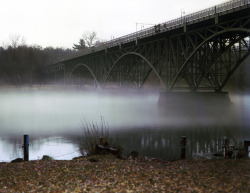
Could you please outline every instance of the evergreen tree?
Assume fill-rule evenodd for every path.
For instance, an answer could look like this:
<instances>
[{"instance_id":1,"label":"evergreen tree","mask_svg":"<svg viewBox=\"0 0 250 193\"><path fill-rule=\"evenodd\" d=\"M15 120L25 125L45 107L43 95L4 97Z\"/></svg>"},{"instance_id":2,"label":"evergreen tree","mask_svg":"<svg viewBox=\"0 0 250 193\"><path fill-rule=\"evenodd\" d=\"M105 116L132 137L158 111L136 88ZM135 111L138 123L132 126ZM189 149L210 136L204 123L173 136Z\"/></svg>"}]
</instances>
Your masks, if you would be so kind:
<instances>
[{"instance_id":1,"label":"evergreen tree","mask_svg":"<svg viewBox=\"0 0 250 193\"><path fill-rule=\"evenodd\" d=\"M73 49L78 50L84 50L86 47L84 39L80 39L78 44L72 44L74 45L73 48Z\"/></svg>"}]
</instances>

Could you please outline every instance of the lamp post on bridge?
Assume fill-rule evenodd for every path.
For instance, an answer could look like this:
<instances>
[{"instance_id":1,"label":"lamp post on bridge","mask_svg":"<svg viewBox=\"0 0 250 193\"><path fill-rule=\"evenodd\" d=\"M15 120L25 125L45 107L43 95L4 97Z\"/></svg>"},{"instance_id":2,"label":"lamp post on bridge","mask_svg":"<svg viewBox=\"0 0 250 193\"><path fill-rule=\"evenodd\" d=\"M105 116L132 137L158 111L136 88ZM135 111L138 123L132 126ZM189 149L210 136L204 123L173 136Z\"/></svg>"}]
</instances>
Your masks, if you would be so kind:
<instances>
[{"instance_id":1,"label":"lamp post on bridge","mask_svg":"<svg viewBox=\"0 0 250 193\"><path fill-rule=\"evenodd\" d=\"M141 25L141 31L143 29L145 25L152 26L156 24L141 23L136 23L136 35L137 33L137 26L140 25Z\"/></svg>"},{"instance_id":2,"label":"lamp post on bridge","mask_svg":"<svg viewBox=\"0 0 250 193\"><path fill-rule=\"evenodd\" d=\"M181 24L182 22L183 24L182 19L185 14L185 11L182 7L181 12Z\"/></svg>"}]
</instances>

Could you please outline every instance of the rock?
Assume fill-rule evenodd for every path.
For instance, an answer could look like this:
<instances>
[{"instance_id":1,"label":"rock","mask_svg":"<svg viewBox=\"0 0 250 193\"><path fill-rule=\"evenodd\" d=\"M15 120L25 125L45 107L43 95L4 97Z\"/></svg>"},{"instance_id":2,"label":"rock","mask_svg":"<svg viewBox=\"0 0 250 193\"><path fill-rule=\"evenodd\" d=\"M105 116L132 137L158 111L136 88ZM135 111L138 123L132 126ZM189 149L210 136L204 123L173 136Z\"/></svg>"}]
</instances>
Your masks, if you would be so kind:
<instances>
[{"instance_id":1,"label":"rock","mask_svg":"<svg viewBox=\"0 0 250 193\"><path fill-rule=\"evenodd\" d=\"M242 158L247 157L247 153L245 149L243 148L239 150L236 156L236 158Z\"/></svg>"},{"instance_id":2,"label":"rock","mask_svg":"<svg viewBox=\"0 0 250 193\"><path fill-rule=\"evenodd\" d=\"M121 151L118 147L118 149L110 147L106 147L102 145L97 145L95 150L95 154L107 154L111 153L111 154L116 156L119 157L121 156Z\"/></svg>"},{"instance_id":3,"label":"rock","mask_svg":"<svg viewBox=\"0 0 250 193\"><path fill-rule=\"evenodd\" d=\"M89 158L88 161L93 162L99 162L99 160L95 158Z\"/></svg>"},{"instance_id":4,"label":"rock","mask_svg":"<svg viewBox=\"0 0 250 193\"><path fill-rule=\"evenodd\" d=\"M21 158L17 158L17 159L11 161L11 163L17 163L25 161Z\"/></svg>"},{"instance_id":5,"label":"rock","mask_svg":"<svg viewBox=\"0 0 250 193\"><path fill-rule=\"evenodd\" d=\"M102 145L96 145L96 147L94 153L95 154L106 154L107 153L106 148Z\"/></svg>"},{"instance_id":6,"label":"rock","mask_svg":"<svg viewBox=\"0 0 250 193\"><path fill-rule=\"evenodd\" d=\"M75 157L71 160L77 160L85 157L83 156L78 156L80 157Z\"/></svg>"},{"instance_id":7,"label":"rock","mask_svg":"<svg viewBox=\"0 0 250 193\"><path fill-rule=\"evenodd\" d=\"M53 160L53 158L47 155L44 155L42 158L42 160Z\"/></svg>"},{"instance_id":8,"label":"rock","mask_svg":"<svg viewBox=\"0 0 250 193\"><path fill-rule=\"evenodd\" d=\"M139 154L138 153L137 151L132 151L130 154L131 158L133 159L137 158Z\"/></svg>"}]
</instances>

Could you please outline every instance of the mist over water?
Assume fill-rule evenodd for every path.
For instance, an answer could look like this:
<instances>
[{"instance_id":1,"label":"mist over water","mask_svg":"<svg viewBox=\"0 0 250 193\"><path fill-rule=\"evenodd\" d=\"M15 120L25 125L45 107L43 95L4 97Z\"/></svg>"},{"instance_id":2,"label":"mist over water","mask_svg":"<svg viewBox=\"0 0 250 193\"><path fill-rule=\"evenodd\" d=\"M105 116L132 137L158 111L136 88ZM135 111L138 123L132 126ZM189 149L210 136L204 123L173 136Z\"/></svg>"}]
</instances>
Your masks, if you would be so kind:
<instances>
[{"instance_id":1,"label":"mist over water","mask_svg":"<svg viewBox=\"0 0 250 193\"><path fill-rule=\"evenodd\" d=\"M248 118L250 106L249 96L232 95L231 98L233 104L223 112L219 111L220 106L213 108L211 114L206 114L205 109L208 107L202 106L197 106L194 108L181 108L160 106L164 111L159 111L158 106L159 92L137 92L133 91L121 92L114 91L110 92L88 92L69 90L64 91L60 90L55 91L49 90L40 90L24 89L12 90L9 89L0 91L0 132L28 132L35 133L37 130L39 133L56 132L62 133L69 131L71 132L78 129L83 118L91 122L99 122L101 115L108 124L110 128L114 129L122 127L126 128L137 127L171 125L183 126L201 124L207 125L219 122L225 124L249 124Z\"/></svg>"},{"instance_id":2,"label":"mist over water","mask_svg":"<svg viewBox=\"0 0 250 193\"><path fill-rule=\"evenodd\" d=\"M158 120L157 103L158 97L158 93L148 93L140 94L132 92L131 93L125 92L119 93L115 91L111 93L103 92L86 92L69 90L65 91L60 90L56 91L36 90L8 90L0 92L0 113L1 131L10 132L10 131L17 132L19 131L35 133L37 130L39 133L54 132L71 132L79 128L81 120L85 119L91 122L100 122L101 115L108 124L110 128L129 127L138 127L157 124Z\"/></svg>"},{"instance_id":3,"label":"mist over water","mask_svg":"<svg viewBox=\"0 0 250 193\"><path fill-rule=\"evenodd\" d=\"M159 95L159 91L144 91L140 92L134 91L96 91L92 92L69 89L42 89L27 88L11 89L0 89L0 151L1 155L0 160L9 159L20 156L22 140L23 134L29 134L32 142L32 158L42 157L42 154L53 154L54 156L74 151L77 147L76 140L76 136L81 135L81 120L85 119L90 122L99 123L102 116L115 137L128 148L133 148L137 147L139 152L151 152L151 155L161 155L160 151L167 148L170 142L174 144L181 135L186 135L190 138L196 136L192 141L194 141L205 133L210 132L210 140L214 140L225 135L231 135L241 140L250 140L250 135L249 128L250 122L248 118L250 111L250 95L229 95L233 104L225 111L215 107L209 113L205 112L206 106L199 105L195 108L169 108L158 104ZM63 159L69 159L79 154L75 153L69 157L63 157ZM205 130L204 127L216 128L212 133L209 129ZM234 128L229 131L222 128ZM174 156L173 149L169 156ZM68 136L74 136L72 139ZM8 146L9 150L5 150Z\"/></svg>"}]
</instances>

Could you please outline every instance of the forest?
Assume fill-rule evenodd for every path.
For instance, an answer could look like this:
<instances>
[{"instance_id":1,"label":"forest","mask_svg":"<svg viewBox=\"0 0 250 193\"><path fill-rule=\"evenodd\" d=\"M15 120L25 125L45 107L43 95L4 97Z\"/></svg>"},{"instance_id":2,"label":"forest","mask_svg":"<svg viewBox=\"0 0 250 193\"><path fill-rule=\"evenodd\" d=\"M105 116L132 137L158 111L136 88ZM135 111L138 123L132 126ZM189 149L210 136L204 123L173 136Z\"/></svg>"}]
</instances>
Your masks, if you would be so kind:
<instances>
[{"instance_id":1,"label":"forest","mask_svg":"<svg viewBox=\"0 0 250 193\"><path fill-rule=\"evenodd\" d=\"M72 54L76 50L58 48L48 47L44 49L38 46L19 45L15 47L9 46L6 48L0 47L0 85L13 85L18 86L25 85L42 84L46 84L46 74L42 68L52 63L58 59L65 56Z\"/></svg>"},{"instance_id":2,"label":"forest","mask_svg":"<svg viewBox=\"0 0 250 193\"><path fill-rule=\"evenodd\" d=\"M38 45L27 45L25 39L19 35L10 36L10 43L4 46L0 46L0 85L11 85L18 86L39 84L37 85L47 84L47 78L45 72L43 68L53 63L58 61L63 58L68 57L82 50L92 46L101 43L95 32L87 32L89 33L84 33L80 39L78 44L72 44L72 48L66 48L68 49L60 48L49 47L43 48Z\"/></svg>"}]
</instances>

